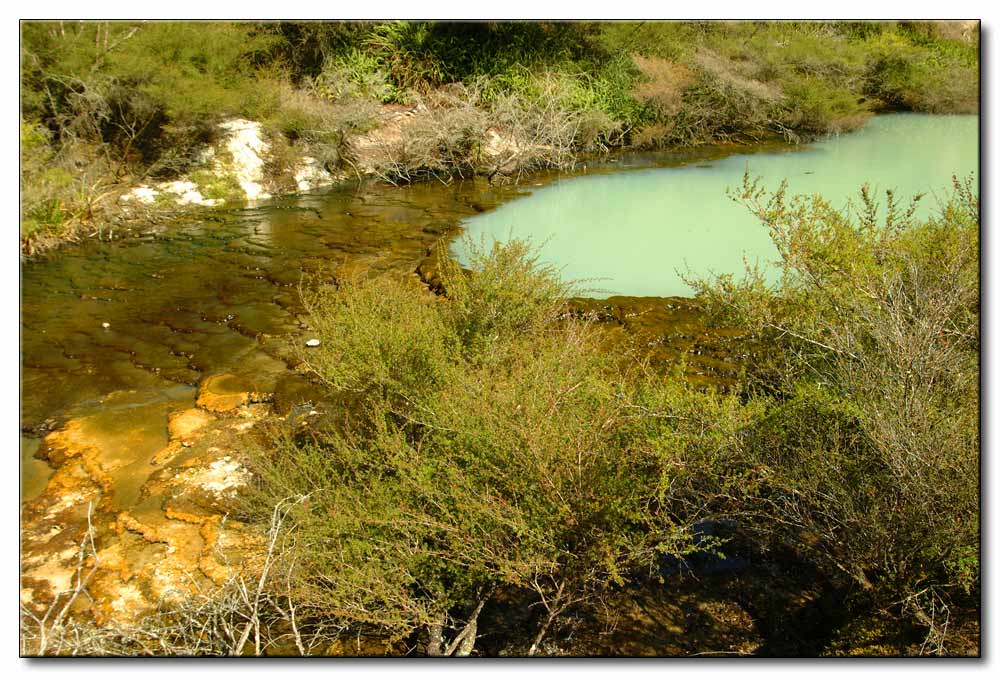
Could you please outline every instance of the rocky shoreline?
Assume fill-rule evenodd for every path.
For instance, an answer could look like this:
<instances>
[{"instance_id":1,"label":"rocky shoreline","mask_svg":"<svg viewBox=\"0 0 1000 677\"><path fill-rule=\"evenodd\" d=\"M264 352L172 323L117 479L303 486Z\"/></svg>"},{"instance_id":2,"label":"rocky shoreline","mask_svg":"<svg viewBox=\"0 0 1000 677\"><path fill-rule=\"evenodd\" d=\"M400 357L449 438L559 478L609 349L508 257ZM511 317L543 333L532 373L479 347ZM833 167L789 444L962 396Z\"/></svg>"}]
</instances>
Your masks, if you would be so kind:
<instances>
[{"instance_id":1,"label":"rocky shoreline","mask_svg":"<svg viewBox=\"0 0 1000 677\"><path fill-rule=\"evenodd\" d=\"M84 230L82 236L113 240L142 230L142 224L188 218L199 211L220 207L256 206L269 199L367 180L395 183L384 168L396 165L405 154L407 128L415 124L426 124L423 119L432 113L426 106L407 107L383 103L370 130L353 133L345 139L342 155L334 165L308 154L308 150L282 150L260 122L242 118L230 118L216 125L216 140L202 148L191 167L182 175L162 181L142 181L114 186L108 192L108 217L96 216ZM538 149L520 143L497 127L489 127L480 141L482 165L480 173L494 181L510 181L513 175L521 176L524 161L528 163ZM81 232L65 238L47 238L21 242L22 257L26 258L82 239Z\"/></svg>"},{"instance_id":2,"label":"rocky shoreline","mask_svg":"<svg viewBox=\"0 0 1000 677\"><path fill-rule=\"evenodd\" d=\"M74 613L90 614L97 623L133 621L175 594L185 594L227 581L236 568L251 565L256 551L240 523L226 518L236 492L250 477L237 459L253 428L270 414L269 396L243 391L236 376L218 374L205 378L198 388L196 406L181 409L174 404L161 404L163 429L159 431L166 443L148 459L147 470L134 488L122 487L117 476L123 464L120 434L108 429L99 415L72 419L43 439L37 453L55 468L46 488L36 497L21 504L21 605L36 616L74 597ZM144 431L131 431L132 438Z\"/></svg>"}]
</instances>

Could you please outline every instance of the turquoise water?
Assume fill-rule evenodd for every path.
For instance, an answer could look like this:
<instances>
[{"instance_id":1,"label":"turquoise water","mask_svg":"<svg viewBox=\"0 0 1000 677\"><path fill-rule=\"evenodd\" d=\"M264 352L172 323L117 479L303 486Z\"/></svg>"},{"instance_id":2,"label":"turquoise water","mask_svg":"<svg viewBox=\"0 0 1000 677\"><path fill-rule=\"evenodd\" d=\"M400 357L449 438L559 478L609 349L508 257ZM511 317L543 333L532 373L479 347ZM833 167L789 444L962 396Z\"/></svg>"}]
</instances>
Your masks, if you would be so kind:
<instances>
[{"instance_id":1,"label":"turquoise water","mask_svg":"<svg viewBox=\"0 0 1000 677\"><path fill-rule=\"evenodd\" d=\"M924 192L919 214L931 214L950 185L952 175L978 174L978 116L945 116L914 114L894 114L874 118L859 132L826 139L793 151L730 156L715 162L572 178L537 189L532 194L462 222L471 238L528 238L541 247L541 258L562 268L564 279L587 280L593 297L613 294L665 296L692 294L680 274L743 273L745 259L769 268L778 255L764 227L726 195L726 189L738 187L746 167L770 188L776 188L784 178L789 181L789 194L821 194L839 208L857 197L860 185L866 181L880 192L892 187L901 198ZM458 242L453 250L461 261L463 244Z\"/></svg>"}]
</instances>

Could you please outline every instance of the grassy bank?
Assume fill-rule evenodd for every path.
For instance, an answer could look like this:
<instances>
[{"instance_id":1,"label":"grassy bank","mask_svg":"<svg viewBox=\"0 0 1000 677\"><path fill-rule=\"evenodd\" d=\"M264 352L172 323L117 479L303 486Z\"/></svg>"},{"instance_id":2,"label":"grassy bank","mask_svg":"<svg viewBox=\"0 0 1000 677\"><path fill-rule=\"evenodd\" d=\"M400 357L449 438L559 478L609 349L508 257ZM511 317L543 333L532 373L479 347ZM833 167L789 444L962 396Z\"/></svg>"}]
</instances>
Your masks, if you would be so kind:
<instances>
[{"instance_id":1,"label":"grassy bank","mask_svg":"<svg viewBox=\"0 0 1000 677\"><path fill-rule=\"evenodd\" d=\"M220 121L237 116L261 122L270 144L265 168L277 190L295 190L291 175L297 159L309 155L325 168L353 173L364 158L372 175L395 182L478 173L494 176L572 164L577 156L625 146L643 148L776 138L798 141L858 127L871 113L887 109L953 113L978 111L978 29L951 23L793 22L440 23L395 22L343 23L24 22L21 26L21 134L22 248L95 230L122 217L117 196L146 180L193 179L205 195L232 195L231 186L202 169L204 148L218 139ZM414 116L375 157L366 158L358 139L385 124L385 110Z\"/></svg>"}]
</instances>

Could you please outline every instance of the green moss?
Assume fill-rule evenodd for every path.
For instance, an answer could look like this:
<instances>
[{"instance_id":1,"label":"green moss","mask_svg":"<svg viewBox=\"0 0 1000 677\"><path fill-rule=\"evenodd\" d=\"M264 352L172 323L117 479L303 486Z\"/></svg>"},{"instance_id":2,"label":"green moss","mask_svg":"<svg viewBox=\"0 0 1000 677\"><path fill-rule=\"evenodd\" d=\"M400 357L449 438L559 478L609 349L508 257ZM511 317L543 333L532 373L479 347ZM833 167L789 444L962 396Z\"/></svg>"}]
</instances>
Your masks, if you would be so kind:
<instances>
[{"instance_id":1,"label":"green moss","mask_svg":"<svg viewBox=\"0 0 1000 677\"><path fill-rule=\"evenodd\" d=\"M231 172L218 172L208 169L200 169L190 174L189 179L196 184L203 197L210 199L219 199L230 201L243 199L245 195L236 177Z\"/></svg>"},{"instance_id":2,"label":"green moss","mask_svg":"<svg viewBox=\"0 0 1000 677\"><path fill-rule=\"evenodd\" d=\"M204 198L231 201L237 201L246 197L236 177L231 170L233 159L232 154L225 148L217 150L209 166L203 166L188 173L187 179L196 184L198 190Z\"/></svg>"}]
</instances>

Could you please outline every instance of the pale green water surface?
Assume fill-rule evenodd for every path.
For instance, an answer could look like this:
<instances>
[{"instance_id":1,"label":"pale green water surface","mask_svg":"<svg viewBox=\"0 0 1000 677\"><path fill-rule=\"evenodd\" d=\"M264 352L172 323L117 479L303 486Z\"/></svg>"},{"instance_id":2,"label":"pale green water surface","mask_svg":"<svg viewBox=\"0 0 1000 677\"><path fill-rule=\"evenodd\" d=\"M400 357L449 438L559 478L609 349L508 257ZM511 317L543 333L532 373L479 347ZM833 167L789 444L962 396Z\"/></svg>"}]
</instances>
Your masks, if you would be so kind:
<instances>
[{"instance_id":1,"label":"pale green water surface","mask_svg":"<svg viewBox=\"0 0 1000 677\"><path fill-rule=\"evenodd\" d=\"M528 238L541 246L541 258L562 268L565 279L590 279L594 297L612 294L670 296L692 293L679 274L742 273L745 269L743 258L764 265L778 257L765 229L745 209L727 198L726 189L738 187L746 167L770 188L776 188L784 178L789 181L789 194L820 193L838 207L857 199L860 185L866 181L881 192L892 187L901 198L927 192L918 213L926 216L936 209L953 175L965 176L978 171L978 116L946 116L915 114L897 114L875 117L861 131L829 138L792 151L731 156L708 163L570 178L538 189L532 194L462 222L471 237ZM454 251L461 260L463 245L458 242Z\"/></svg>"}]
</instances>

